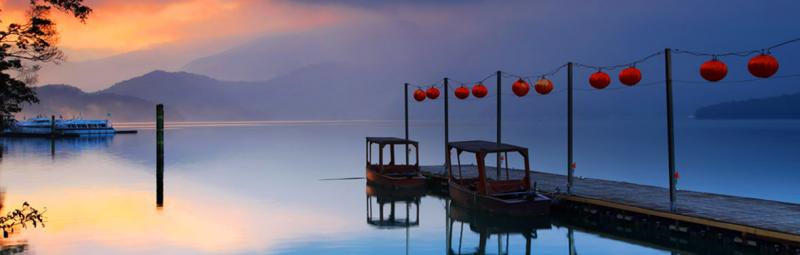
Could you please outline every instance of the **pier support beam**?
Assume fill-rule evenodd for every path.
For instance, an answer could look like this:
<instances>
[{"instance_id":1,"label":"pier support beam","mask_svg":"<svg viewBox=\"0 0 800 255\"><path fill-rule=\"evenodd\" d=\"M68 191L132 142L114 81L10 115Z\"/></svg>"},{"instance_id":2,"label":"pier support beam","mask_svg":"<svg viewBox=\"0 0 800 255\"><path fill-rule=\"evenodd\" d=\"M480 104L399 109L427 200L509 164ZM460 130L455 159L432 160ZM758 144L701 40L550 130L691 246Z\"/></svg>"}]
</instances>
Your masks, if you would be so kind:
<instances>
[{"instance_id":1,"label":"pier support beam","mask_svg":"<svg viewBox=\"0 0 800 255\"><path fill-rule=\"evenodd\" d=\"M502 88L501 90L502 84L502 72L498 70L496 73L497 102L496 111L496 142L498 146L502 143L501 134L502 130L501 125L501 112L502 106L501 102ZM499 181L501 173L501 158L500 153L496 153L496 177Z\"/></svg>"},{"instance_id":2,"label":"pier support beam","mask_svg":"<svg viewBox=\"0 0 800 255\"><path fill-rule=\"evenodd\" d=\"M574 164L573 155L573 63L568 61L567 68L567 135L567 193L572 195L573 179L574 171L573 162Z\"/></svg>"},{"instance_id":3,"label":"pier support beam","mask_svg":"<svg viewBox=\"0 0 800 255\"><path fill-rule=\"evenodd\" d=\"M670 209L674 212L677 210L676 201L675 163L674 146L674 130L673 107L672 82L671 49L666 48L664 53L665 55L665 77L667 121L668 151L668 169L670 205Z\"/></svg>"},{"instance_id":4,"label":"pier support beam","mask_svg":"<svg viewBox=\"0 0 800 255\"><path fill-rule=\"evenodd\" d=\"M449 79L445 77L443 81L444 91L444 120L444 138L445 142L444 146L445 150L445 164L449 174L450 168L450 156L448 147L449 141L449 105L448 101L449 89Z\"/></svg>"},{"instance_id":5,"label":"pier support beam","mask_svg":"<svg viewBox=\"0 0 800 255\"><path fill-rule=\"evenodd\" d=\"M156 107L156 124L157 154L156 179L157 207L163 207L164 183L163 179L164 177L164 112L164 108L163 104L158 104Z\"/></svg>"},{"instance_id":6,"label":"pier support beam","mask_svg":"<svg viewBox=\"0 0 800 255\"><path fill-rule=\"evenodd\" d=\"M404 87L404 129L405 133L404 137L407 141L409 138L409 108L408 110L409 103L408 99L409 95L408 90L409 84L405 82ZM409 157L410 153L409 150L409 146L407 143L405 146L405 162L407 166L409 163Z\"/></svg>"}]
</instances>

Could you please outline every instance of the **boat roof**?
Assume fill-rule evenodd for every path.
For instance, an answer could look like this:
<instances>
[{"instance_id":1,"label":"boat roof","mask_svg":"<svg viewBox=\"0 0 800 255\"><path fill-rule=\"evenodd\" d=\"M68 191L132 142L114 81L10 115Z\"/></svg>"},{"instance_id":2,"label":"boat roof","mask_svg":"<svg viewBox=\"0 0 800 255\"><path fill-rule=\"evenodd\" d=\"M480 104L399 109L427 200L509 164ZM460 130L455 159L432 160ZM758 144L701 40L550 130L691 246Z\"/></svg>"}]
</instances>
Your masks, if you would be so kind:
<instances>
[{"instance_id":1,"label":"boat roof","mask_svg":"<svg viewBox=\"0 0 800 255\"><path fill-rule=\"evenodd\" d=\"M521 151L527 151L527 148L514 145L493 142L481 140L473 140L469 141L464 141L450 142L449 145L450 147L458 149L462 151L466 151L475 153L479 152L490 153L504 152Z\"/></svg>"},{"instance_id":2,"label":"boat roof","mask_svg":"<svg viewBox=\"0 0 800 255\"><path fill-rule=\"evenodd\" d=\"M382 144L416 144L419 142L415 141L401 138L391 137L366 137L367 142Z\"/></svg>"}]
</instances>

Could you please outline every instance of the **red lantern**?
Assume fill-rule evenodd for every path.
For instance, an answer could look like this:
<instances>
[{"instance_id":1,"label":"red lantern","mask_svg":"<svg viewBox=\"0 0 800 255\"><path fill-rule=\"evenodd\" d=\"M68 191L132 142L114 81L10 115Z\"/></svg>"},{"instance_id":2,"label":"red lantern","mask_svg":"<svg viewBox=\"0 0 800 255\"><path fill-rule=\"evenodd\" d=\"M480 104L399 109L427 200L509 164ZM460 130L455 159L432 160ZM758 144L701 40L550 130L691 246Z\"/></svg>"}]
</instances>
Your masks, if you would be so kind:
<instances>
[{"instance_id":1,"label":"red lantern","mask_svg":"<svg viewBox=\"0 0 800 255\"><path fill-rule=\"evenodd\" d=\"M413 95L415 100L420 102L424 101L426 97L426 93L422 89L418 89L414 91Z\"/></svg>"},{"instance_id":2,"label":"red lantern","mask_svg":"<svg viewBox=\"0 0 800 255\"><path fill-rule=\"evenodd\" d=\"M703 78L707 80L712 82L716 82L722 80L727 74L727 68L726 64L716 59L712 59L702 64L700 68L700 73Z\"/></svg>"},{"instance_id":3,"label":"red lantern","mask_svg":"<svg viewBox=\"0 0 800 255\"><path fill-rule=\"evenodd\" d=\"M477 98L481 98L485 97L488 93L488 89L481 83L477 83L479 84L474 85L472 89L472 94Z\"/></svg>"},{"instance_id":4,"label":"red lantern","mask_svg":"<svg viewBox=\"0 0 800 255\"><path fill-rule=\"evenodd\" d=\"M536 83L534 87L537 93L542 94L540 95L545 95L551 92L554 88L553 84L551 80L544 78L540 78Z\"/></svg>"},{"instance_id":5,"label":"red lantern","mask_svg":"<svg viewBox=\"0 0 800 255\"><path fill-rule=\"evenodd\" d=\"M770 77L776 73L779 67L777 59L770 55L766 54L761 54L750 59L748 63L748 69L750 73L754 76L761 78L766 78Z\"/></svg>"},{"instance_id":6,"label":"red lantern","mask_svg":"<svg viewBox=\"0 0 800 255\"><path fill-rule=\"evenodd\" d=\"M525 81L521 79L518 79L512 86L512 90L514 94L520 97L524 96L528 93L530 89L530 85Z\"/></svg>"},{"instance_id":7,"label":"red lantern","mask_svg":"<svg viewBox=\"0 0 800 255\"><path fill-rule=\"evenodd\" d=\"M455 90L455 96L460 99L466 99L469 95L470 92L469 89L463 86L461 86Z\"/></svg>"},{"instance_id":8,"label":"red lantern","mask_svg":"<svg viewBox=\"0 0 800 255\"><path fill-rule=\"evenodd\" d=\"M597 89L603 89L609 86L611 80L610 76L606 73L601 71L598 71L590 76L589 81L591 86Z\"/></svg>"},{"instance_id":9,"label":"red lantern","mask_svg":"<svg viewBox=\"0 0 800 255\"><path fill-rule=\"evenodd\" d=\"M426 94L427 97L432 100L437 99L440 94L440 92L438 88L434 87L429 87L431 88L427 89Z\"/></svg>"},{"instance_id":10,"label":"red lantern","mask_svg":"<svg viewBox=\"0 0 800 255\"><path fill-rule=\"evenodd\" d=\"M625 85L630 86L636 85L639 82L641 81L642 77L640 70L634 67L628 67L620 72L619 75L619 81Z\"/></svg>"}]
</instances>

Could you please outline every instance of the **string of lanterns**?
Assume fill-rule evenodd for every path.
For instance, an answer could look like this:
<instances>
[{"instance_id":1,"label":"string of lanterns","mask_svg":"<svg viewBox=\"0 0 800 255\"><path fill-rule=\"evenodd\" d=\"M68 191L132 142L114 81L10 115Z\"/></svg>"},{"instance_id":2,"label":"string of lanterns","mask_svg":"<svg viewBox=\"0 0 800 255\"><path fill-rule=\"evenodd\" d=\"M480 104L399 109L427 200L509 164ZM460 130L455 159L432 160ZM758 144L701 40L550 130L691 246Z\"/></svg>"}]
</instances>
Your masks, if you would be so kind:
<instances>
[{"instance_id":1,"label":"string of lanterns","mask_svg":"<svg viewBox=\"0 0 800 255\"><path fill-rule=\"evenodd\" d=\"M712 58L699 66L699 75L708 82L720 82L728 75L727 65L718 58L724 56L732 56L745 57L755 54L759 54L749 59L747 66L748 71L751 75L760 79L770 78L776 74L780 66L778 60L771 53L772 49L791 43L800 41L799 37L759 50L755 50L715 54L703 53L681 50L673 50L678 54L688 54L698 56L708 56ZM575 63L576 66L598 70L590 75L588 81L590 86L598 90L606 89L611 83L611 77L605 70L613 70L625 67L618 74L618 81L628 87L636 85L642 80L643 74L635 65L644 62L664 53L660 51L629 63L610 66L597 66ZM482 83L495 74L493 74L474 84L471 89L463 85L463 84L454 90L455 97L462 100L466 99L471 95L477 98L482 98L488 95L488 88ZM563 65L548 73L540 75L534 84L534 90L541 95L547 95L553 91L554 83L546 77L558 72L567 65ZM512 85L512 92L519 97L525 97L529 92L531 86L526 77L511 75L518 78ZM421 102L427 99L434 100L439 97L440 91L436 86L432 86L426 90L419 88L413 92L414 99Z\"/></svg>"}]
</instances>

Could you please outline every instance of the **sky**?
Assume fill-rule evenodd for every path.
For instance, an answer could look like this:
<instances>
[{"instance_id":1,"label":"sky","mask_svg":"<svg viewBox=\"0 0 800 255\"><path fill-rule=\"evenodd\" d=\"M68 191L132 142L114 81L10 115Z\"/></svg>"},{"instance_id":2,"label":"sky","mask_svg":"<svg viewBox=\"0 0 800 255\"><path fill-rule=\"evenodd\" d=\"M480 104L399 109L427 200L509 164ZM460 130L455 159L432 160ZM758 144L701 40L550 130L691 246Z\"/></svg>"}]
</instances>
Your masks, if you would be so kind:
<instances>
[{"instance_id":1,"label":"sky","mask_svg":"<svg viewBox=\"0 0 800 255\"><path fill-rule=\"evenodd\" d=\"M342 35L393 47L381 48L379 54L420 56L424 53L463 62L470 61L463 70L448 71L453 73L521 67L514 71L527 72L530 67L573 60L594 61L599 65L626 61L665 47L688 48L704 51L725 51L755 48L798 36L800 29L795 17L796 10L800 9L800 2L787 0L765 1L642 1L628 0L606 1L489 1L477 0L455 1L414 0L410 1L330 0L148 0L134 1L86 0L86 4L95 9L85 24L65 14L54 14L60 33L60 47L67 53L68 61L60 66L46 66L40 73L40 84L67 83L89 91L102 89L120 81L157 69L172 71L186 70L185 66L198 59L219 54L264 39L318 34L322 31L346 28ZM22 0L0 0L1 16L4 25L23 16L28 1ZM387 42L387 30L411 36ZM484 65L463 55L481 56ZM265 77L233 77L242 81ZM428 68L453 65L445 62ZM311 37L321 40L331 38Z\"/></svg>"}]
</instances>

